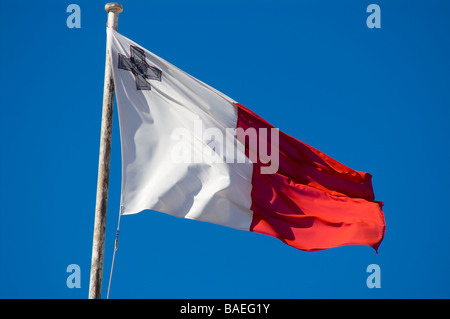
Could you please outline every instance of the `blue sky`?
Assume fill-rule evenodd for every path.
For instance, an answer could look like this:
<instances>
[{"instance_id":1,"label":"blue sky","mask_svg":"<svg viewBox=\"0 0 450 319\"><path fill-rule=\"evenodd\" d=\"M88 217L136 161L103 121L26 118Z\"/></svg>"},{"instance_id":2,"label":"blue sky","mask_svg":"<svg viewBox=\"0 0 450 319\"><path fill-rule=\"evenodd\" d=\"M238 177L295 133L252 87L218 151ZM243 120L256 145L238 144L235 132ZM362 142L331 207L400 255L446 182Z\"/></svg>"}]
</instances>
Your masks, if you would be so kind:
<instances>
[{"instance_id":1,"label":"blue sky","mask_svg":"<svg viewBox=\"0 0 450 319\"><path fill-rule=\"evenodd\" d=\"M449 298L450 225L450 153L449 149L450 127L450 39L449 2L444 0L414 1L327 1L167 1L126 1L119 19L119 32L254 111L283 131L313 146L352 168L372 173L376 199L384 202L387 232L377 254L368 246L347 246L312 253L296 250L271 237L173 217L150 211L123 217L111 291L111 298ZM107 18L102 1L55 1L36 2L4 2L0 13L1 65L0 84L0 298L87 298L88 292L97 177ZM119 210L121 176L120 138L116 108L114 116L103 294L105 298ZM66 8L73 2L81 7L81 29L68 29ZM381 7L381 29L368 29L366 8L373 2ZM68 289L66 267L77 263L81 270L81 288ZM381 270L381 288L368 289L366 267L377 263Z\"/></svg>"}]
</instances>

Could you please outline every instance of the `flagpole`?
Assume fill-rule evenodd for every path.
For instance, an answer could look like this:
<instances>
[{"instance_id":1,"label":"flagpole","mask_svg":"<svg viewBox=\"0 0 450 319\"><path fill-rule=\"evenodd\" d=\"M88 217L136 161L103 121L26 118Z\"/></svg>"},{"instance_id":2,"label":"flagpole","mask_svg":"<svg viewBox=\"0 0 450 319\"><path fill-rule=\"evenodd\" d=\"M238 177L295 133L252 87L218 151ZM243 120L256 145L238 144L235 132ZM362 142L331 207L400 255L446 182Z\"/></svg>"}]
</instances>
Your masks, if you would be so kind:
<instances>
[{"instance_id":1,"label":"flagpole","mask_svg":"<svg viewBox=\"0 0 450 319\"><path fill-rule=\"evenodd\" d=\"M112 129L114 94L114 85L108 39L107 43L103 100L102 117L100 146L97 191L94 228L91 267L89 293L89 299L101 299L101 293L103 270L105 236L107 207L109 178L110 158ZM123 11L123 5L113 2L105 5L105 10L108 14L107 27L117 31L119 13Z\"/></svg>"}]
</instances>

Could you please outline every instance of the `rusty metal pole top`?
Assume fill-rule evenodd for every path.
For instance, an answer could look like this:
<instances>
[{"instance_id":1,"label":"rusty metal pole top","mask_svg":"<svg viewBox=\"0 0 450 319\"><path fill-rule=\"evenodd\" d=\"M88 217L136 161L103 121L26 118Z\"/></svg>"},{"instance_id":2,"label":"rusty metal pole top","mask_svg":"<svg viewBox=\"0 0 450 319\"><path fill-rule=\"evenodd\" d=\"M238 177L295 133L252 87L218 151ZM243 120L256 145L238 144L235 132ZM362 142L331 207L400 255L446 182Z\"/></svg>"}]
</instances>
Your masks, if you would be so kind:
<instances>
[{"instance_id":1,"label":"rusty metal pole top","mask_svg":"<svg viewBox=\"0 0 450 319\"><path fill-rule=\"evenodd\" d=\"M105 11L109 13L109 12L113 11L111 12L121 13L123 11L123 7L120 3L114 2L110 2L112 3L107 3L105 6Z\"/></svg>"},{"instance_id":2,"label":"rusty metal pole top","mask_svg":"<svg viewBox=\"0 0 450 319\"><path fill-rule=\"evenodd\" d=\"M117 31L118 21L118 15L123 11L123 7L120 3L114 2L110 3L105 4L105 11L108 12L108 16L107 27L113 29Z\"/></svg>"}]
</instances>

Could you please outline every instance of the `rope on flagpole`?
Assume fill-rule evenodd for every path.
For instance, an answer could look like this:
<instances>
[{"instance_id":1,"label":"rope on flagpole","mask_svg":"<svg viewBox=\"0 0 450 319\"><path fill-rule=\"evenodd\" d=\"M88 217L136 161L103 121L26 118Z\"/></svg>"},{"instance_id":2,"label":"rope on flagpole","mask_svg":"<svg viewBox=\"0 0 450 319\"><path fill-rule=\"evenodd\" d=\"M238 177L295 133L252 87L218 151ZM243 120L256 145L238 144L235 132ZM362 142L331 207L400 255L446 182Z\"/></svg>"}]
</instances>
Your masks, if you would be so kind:
<instances>
[{"instance_id":1,"label":"rope on flagpole","mask_svg":"<svg viewBox=\"0 0 450 319\"><path fill-rule=\"evenodd\" d=\"M120 209L118 220L118 224L116 234L114 249L113 257L111 266L109 282L108 287L107 295L107 299L109 299L110 290L111 286L112 277L114 265L116 252L118 247L118 243L119 233L120 224L121 216L123 212L123 206L121 206Z\"/></svg>"}]
</instances>

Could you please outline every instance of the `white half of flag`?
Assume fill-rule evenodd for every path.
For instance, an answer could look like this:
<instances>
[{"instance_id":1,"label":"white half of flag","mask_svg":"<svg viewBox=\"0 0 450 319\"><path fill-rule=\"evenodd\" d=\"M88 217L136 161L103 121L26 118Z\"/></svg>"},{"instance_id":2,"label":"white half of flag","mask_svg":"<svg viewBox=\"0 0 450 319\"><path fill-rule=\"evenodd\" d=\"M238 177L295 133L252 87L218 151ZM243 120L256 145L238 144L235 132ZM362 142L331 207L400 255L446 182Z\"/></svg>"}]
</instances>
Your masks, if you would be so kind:
<instances>
[{"instance_id":1,"label":"white half of flag","mask_svg":"<svg viewBox=\"0 0 450 319\"><path fill-rule=\"evenodd\" d=\"M148 64L161 70L161 81L149 80L151 90L137 90L135 75L130 71L119 68L119 55L131 58L130 48L140 46L108 27L108 34L111 51L117 103L119 115L122 150L122 198L123 214L134 214L146 209L154 210L175 216L209 222L240 229L248 230L252 221L251 200L251 188L252 165L248 163L239 163L232 165L216 160L217 153L209 151L208 140L205 140L207 130L221 130L228 143L234 145L235 141L234 137L226 133L226 128L236 128L237 110L233 100L148 51L144 50L145 60ZM186 138L176 132L191 131L192 157L190 161L177 161L176 158L181 138Z\"/></svg>"}]
</instances>

